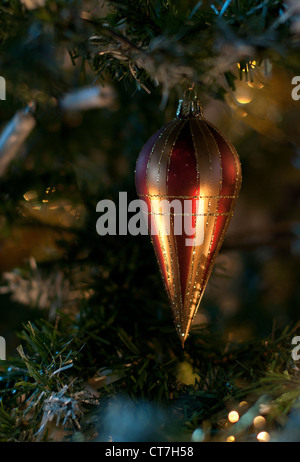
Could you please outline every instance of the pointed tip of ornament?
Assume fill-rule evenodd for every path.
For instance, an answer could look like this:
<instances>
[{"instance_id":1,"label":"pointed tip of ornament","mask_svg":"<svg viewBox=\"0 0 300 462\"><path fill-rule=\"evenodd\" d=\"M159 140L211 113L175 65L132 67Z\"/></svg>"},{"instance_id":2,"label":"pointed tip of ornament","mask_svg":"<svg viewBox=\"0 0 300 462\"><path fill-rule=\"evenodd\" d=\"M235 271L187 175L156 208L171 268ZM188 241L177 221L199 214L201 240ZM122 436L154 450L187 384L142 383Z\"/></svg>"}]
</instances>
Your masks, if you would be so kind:
<instances>
[{"instance_id":1,"label":"pointed tip of ornament","mask_svg":"<svg viewBox=\"0 0 300 462\"><path fill-rule=\"evenodd\" d=\"M186 341L188 334L186 333L187 334L180 333L182 334L179 334L180 341L183 349L184 349L185 345L185 341Z\"/></svg>"}]
</instances>

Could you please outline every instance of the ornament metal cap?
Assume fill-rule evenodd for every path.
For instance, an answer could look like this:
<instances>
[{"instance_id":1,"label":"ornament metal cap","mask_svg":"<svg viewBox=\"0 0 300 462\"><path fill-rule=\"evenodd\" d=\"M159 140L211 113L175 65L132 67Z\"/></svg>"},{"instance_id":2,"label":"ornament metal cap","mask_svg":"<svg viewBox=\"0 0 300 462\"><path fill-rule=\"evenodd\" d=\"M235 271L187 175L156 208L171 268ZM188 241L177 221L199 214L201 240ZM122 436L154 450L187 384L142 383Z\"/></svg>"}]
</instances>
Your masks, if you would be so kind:
<instances>
[{"instance_id":1,"label":"ornament metal cap","mask_svg":"<svg viewBox=\"0 0 300 462\"><path fill-rule=\"evenodd\" d=\"M185 118L194 117L198 117L203 118L202 106L197 98L194 99L190 101L187 101L183 99L179 100L178 108L177 109L176 114L177 118L183 119Z\"/></svg>"}]
</instances>

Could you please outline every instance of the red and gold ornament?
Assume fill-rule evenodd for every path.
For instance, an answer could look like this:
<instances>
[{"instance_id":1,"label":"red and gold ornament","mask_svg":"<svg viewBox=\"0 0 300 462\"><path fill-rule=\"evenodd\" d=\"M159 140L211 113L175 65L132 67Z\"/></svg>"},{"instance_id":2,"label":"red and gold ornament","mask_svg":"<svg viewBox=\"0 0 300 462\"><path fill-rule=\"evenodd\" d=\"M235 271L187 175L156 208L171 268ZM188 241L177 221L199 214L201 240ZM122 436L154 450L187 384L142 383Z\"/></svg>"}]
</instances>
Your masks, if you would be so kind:
<instances>
[{"instance_id":1,"label":"red and gold ornament","mask_svg":"<svg viewBox=\"0 0 300 462\"><path fill-rule=\"evenodd\" d=\"M142 149L137 160L135 175L137 192L140 198L146 202L148 208L149 220L148 224L157 259L172 309L176 329L183 347L209 279L214 263L224 239L224 235L229 224L241 184L241 168L238 155L232 144L220 133L218 129L204 118L199 101L195 98L186 102L180 101L176 118L156 132L147 142ZM182 206L183 212L186 199L191 203L190 213L193 225L192 232L183 227L181 235L174 232L174 222L176 218L176 211L170 209L170 214L163 213L157 205L160 201L165 199L169 201L177 200ZM165 232L165 222L168 218L171 223L169 234ZM197 239L197 232L202 232L204 239ZM193 239L192 244L187 245L187 239Z\"/></svg>"}]
</instances>

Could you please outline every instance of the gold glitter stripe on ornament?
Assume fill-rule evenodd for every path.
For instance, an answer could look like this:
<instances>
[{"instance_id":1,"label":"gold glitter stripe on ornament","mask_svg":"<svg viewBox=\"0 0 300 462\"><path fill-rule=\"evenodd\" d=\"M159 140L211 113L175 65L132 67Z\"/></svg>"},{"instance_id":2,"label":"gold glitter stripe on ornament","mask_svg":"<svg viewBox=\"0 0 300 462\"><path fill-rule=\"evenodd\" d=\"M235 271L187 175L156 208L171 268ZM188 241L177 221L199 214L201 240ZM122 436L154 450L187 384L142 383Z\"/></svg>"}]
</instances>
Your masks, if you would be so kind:
<instances>
[{"instance_id":1,"label":"gold glitter stripe on ornament","mask_svg":"<svg viewBox=\"0 0 300 462\"><path fill-rule=\"evenodd\" d=\"M233 156L236 168L236 178L234 194L235 195L234 199L238 198L237 191L238 193L241 185L241 171L238 153L237 152L229 140L225 138L223 134L212 124L207 122L208 126L209 126L215 130L228 146ZM216 259L219 253L221 247L223 243L224 237L229 225L231 218L233 215L233 211L236 200L232 200L231 203L230 210L231 216L229 216L225 222L218 244L216 248L214 256L211 262L210 270L207 275L206 281L208 281L210 275Z\"/></svg>"},{"instance_id":2,"label":"gold glitter stripe on ornament","mask_svg":"<svg viewBox=\"0 0 300 462\"><path fill-rule=\"evenodd\" d=\"M175 242L171 240L169 235L167 235L167 241L169 252L169 256L170 264L169 262L170 271L168 274L168 283L171 287L170 274L172 278L173 296L169 296L173 311L174 321L176 325L180 324L180 311L178 307L181 305L180 280L179 265L174 265L174 261L177 251ZM165 141L164 147L159 158L157 180L158 193L161 194L161 186L167 191L167 177L166 179L167 171L166 167L170 154L173 150L179 135L183 127L179 127L182 125L181 121L175 120L171 131ZM169 148L168 144L171 137L178 128L180 129L175 135ZM170 231L172 228L172 220L170 220ZM169 288L169 292L171 295L171 288ZM162 170L162 164L164 167Z\"/></svg>"},{"instance_id":3,"label":"gold glitter stripe on ornament","mask_svg":"<svg viewBox=\"0 0 300 462\"><path fill-rule=\"evenodd\" d=\"M201 199L220 198L230 198L235 199L233 198L238 198L238 196L220 195L206 195L188 196L172 195L146 194L138 194L139 197L150 197L169 198L188 199Z\"/></svg>"},{"instance_id":4,"label":"gold glitter stripe on ornament","mask_svg":"<svg viewBox=\"0 0 300 462\"><path fill-rule=\"evenodd\" d=\"M174 232L172 238L172 243L175 248L174 254L175 256L173 262L176 268L178 277L177 282L177 293L179 300L179 304L175 308L176 313L178 321L175 326L178 333L181 338L185 336L184 332L182 332L184 327L183 321L184 307L182 296L181 282L178 250L177 244L177 240ZM165 159L165 184L164 184L166 194L168 191L169 175L170 169L170 165L173 153L175 146L180 134L185 126L187 122L180 121L180 128L168 154ZM173 217L171 215L170 225L172 225L173 230L174 224ZM168 235L169 246L171 245L170 238Z\"/></svg>"},{"instance_id":5,"label":"gold glitter stripe on ornament","mask_svg":"<svg viewBox=\"0 0 300 462\"><path fill-rule=\"evenodd\" d=\"M211 254L212 245L214 240L217 222L217 216L215 217L213 229L206 259L206 265L204 265L202 277L201 279L202 295L199 301L199 305L206 288L208 277L205 277L205 271L207 276L212 271L213 264L212 259L209 263L209 266L207 267L208 260ZM217 204L216 208L218 211L221 197L221 191L223 184L223 178L222 159L220 150L217 142L215 138L206 125L207 132L210 138L213 142L216 148L218 154L220 169L219 196L217 200Z\"/></svg>"},{"instance_id":6,"label":"gold glitter stripe on ornament","mask_svg":"<svg viewBox=\"0 0 300 462\"><path fill-rule=\"evenodd\" d=\"M197 139L203 141L206 149L202 151L199 148L199 157L201 161L201 164L203 159L203 167L206 172L207 164L205 160L204 153L207 153L209 162L209 173L206 178L206 188L211 189L217 189L218 194L205 194L212 197L209 198L209 207L212 207L212 199L214 203L216 198L217 200L216 208L218 208L222 183L222 166L220 161L221 157L218 147L215 141L211 136L204 120L200 119L196 119L197 127L202 136ZM219 214L212 212L207 212L206 215L208 217L204 236L212 234L210 242L206 242L205 236L204 240L201 253L194 278L193 292L194 296L190 301L196 300L196 303L190 303L190 310L187 329L189 329L192 321L196 315L204 290L202 286L203 276L205 268L205 264L209 255L214 235L216 223L216 218ZM215 180L218 175L219 179L219 185L215 187ZM217 156L219 159L219 163L213 162L211 160ZM202 275L201 281L199 284L198 277L199 273ZM212 164L215 167L213 172ZM213 216L213 219L208 218Z\"/></svg>"},{"instance_id":7,"label":"gold glitter stripe on ornament","mask_svg":"<svg viewBox=\"0 0 300 462\"><path fill-rule=\"evenodd\" d=\"M224 197L220 194L223 182L223 178L222 163L221 154L215 139L212 135L206 124L206 121L197 120L197 122L204 138L209 153L210 163L210 181L211 187L214 187L215 181L214 174L217 173L213 171L212 164L212 158L217 157L219 161L218 164L218 174L220 179L218 186L218 194L211 195L211 199L217 199L217 203L213 205L218 210L220 199ZM207 262L211 252L211 249L215 234L217 219L217 217L221 215L219 212L216 212L211 215L215 217L213 221L210 225L210 228L212 228L211 235L211 239L203 249L203 253L201 256L197 270L197 275L195 280L196 286L194 284L194 289L197 287L197 281L199 272L201 267L202 276L200 282L200 295L198 302L194 311L192 319L194 319L197 313L202 298L205 290L204 278L204 274L206 267ZM202 259L204 254L204 261ZM215 161L213 165L216 165ZM208 219L207 221L207 227L208 225ZM212 203L210 206L212 207Z\"/></svg>"},{"instance_id":8,"label":"gold glitter stripe on ornament","mask_svg":"<svg viewBox=\"0 0 300 462\"><path fill-rule=\"evenodd\" d=\"M219 253L221 247L223 243L224 237L230 222L231 218L233 215L233 209L235 204L235 200L231 201L230 211L231 215L227 217L227 220L226 220L222 231L219 240L217 247L216 247L214 255L211 261L210 268L205 279L205 284L206 284L209 278L213 268L216 259ZM236 168L236 178L235 189L234 193L236 194L238 185L238 169L237 158L238 156L236 151L228 140L220 133L218 129L211 124L207 124L212 127L220 136L226 144L233 156Z\"/></svg>"},{"instance_id":9,"label":"gold glitter stripe on ornament","mask_svg":"<svg viewBox=\"0 0 300 462\"><path fill-rule=\"evenodd\" d=\"M145 210L141 210L143 214L150 215L170 216L226 216L230 214L232 214L232 212L214 212L208 213L208 212L197 214L199 213L177 213L169 212L171 213L153 212L146 212Z\"/></svg>"},{"instance_id":10,"label":"gold glitter stripe on ornament","mask_svg":"<svg viewBox=\"0 0 300 462\"><path fill-rule=\"evenodd\" d=\"M238 193L240 189L242 181L242 175L241 166L238 153L232 144L219 130L219 129L209 122L207 122L207 125L214 129L225 142L229 148L233 156L236 168L236 179L235 184L234 197L232 198L238 198Z\"/></svg>"},{"instance_id":11,"label":"gold glitter stripe on ornament","mask_svg":"<svg viewBox=\"0 0 300 462\"><path fill-rule=\"evenodd\" d=\"M148 194L150 189L152 189L151 193L158 188L160 188L161 183L158 179L162 178L161 171L161 163L164 156L166 158L165 163L166 163L171 149L176 141L179 133L176 133L174 139L174 132L176 132L177 127L182 124L178 122L173 122L169 124L168 129L161 137L159 143L157 143L151 154L151 159L149 159L147 171L147 176ZM164 271L162 275L165 287L171 303L175 322L179 323L179 311L176 305L178 298L178 294L176 290L176 277L179 278L179 273L177 274L174 267L174 260L172 248L172 244L169 238L163 237L160 228L157 222L152 220L158 232L157 240L158 240L162 254L162 260L159 265L163 267ZM158 253L156 256L159 263ZM171 137L171 144L169 141ZM153 203L152 207L156 205ZM149 194L150 196L154 194Z\"/></svg>"},{"instance_id":12,"label":"gold glitter stripe on ornament","mask_svg":"<svg viewBox=\"0 0 300 462\"><path fill-rule=\"evenodd\" d=\"M190 130L192 138L194 150L194 154L196 159L196 169L197 175L196 179L197 185L196 195L198 200L200 194L201 188L201 182L199 162L199 156L197 152L197 150L194 133L192 118L190 121ZM185 298L188 298L190 291L191 284L194 270L195 256L196 250L196 244L195 244L197 236L197 220L196 218L195 227L195 235L193 248L192 253L192 261L190 265L190 275L187 289ZM190 298L190 305L191 307L191 302L192 298ZM197 202L196 206L200 204L198 203ZM194 216L198 216L200 215L196 215Z\"/></svg>"},{"instance_id":13,"label":"gold glitter stripe on ornament","mask_svg":"<svg viewBox=\"0 0 300 462\"><path fill-rule=\"evenodd\" d=\"M223 178L222 159L220 151L220 150L216 141L216 140L206 125L205 127L207 135L208 133L208 138L212 141L216 149L216 151L218 155L219 161L220 175L219 188L219 192L217 200L217 209L218 211L221 195L221 191L223 184ZM208 250L207 258L207 260L211 253L211 250L214 239L216 229L217 219L214 220L214 225ZM203 279L202 277L201 284L203 283ZM212 177L212 182L214 181ZM215 215L216 217L220 215Z\"/></svg>"},{"instance_id":14,"label":"gold glitter stripe on ornament","mask_svg":"<svg viewBox=\"0 0 300 462\"><path fill-rule=\"evenodd\" d=\"M173 294L171 288L174 287L174 282L171 286L170 280L172 275L172 283L174 279L174 275L172 271L172 261L171 256L168 255L168 250L167 245L164 241L160 227L154 219L155 228L158 232L158 239L163 259L161 263L164 268L164 273L163 278L167 293L170 300L173 298ZM158 186L156 183L157 179L154 177L159 175L156 168L158 165L157 159L155 159L157 153L165 150L170 136L174 129L173 125L169 123L169 130L166 132L165 130L164 136L161 137L162 147L159 142L156 146L156 150L153 150L153 153L151 161L154 162L154 166L149 164L149 169L151 168L152 181L147 177L149 189L154 187L155 191ZM151 220L151 227L153 224L153 220ZM154 180L154 186L153 186L153 178Z\"/></svg>"},{"instance_id":15,"label":"gold glitter stripe on ornament","mask_svg":"<svg viewBox=\"0 0 300 462\"><path fill-rule=\"evenodd\" d=\"M164 128L159 135L151 149L147 163L146 170L146 180L147 196L149 196L149 180L148 176L149 168L153 153L158 144L166 132L170 127L171 123L168 123ZM157 253L156 248L152 239L151 240L156 256L157 261L159 266L162 278L166 291L170 299L169 288L165 280L165 278L164 273L168 273L168 269L165 264L165 262L164 261L164 266L162 269L161 265L161 262ZM153 224L151 221L151 228ZM163 247L162 252L164 252L164 248Z\"/></svg>"},{"instance_id":16,"label":"gold glitter stripe on ornament","mask_svg":"<svg viewBox=\"0 0 300 462\"><path fill-rule=\"evenodd\" d=\"M190 126L197 165L197 173L198 193L197 195L200 200L200 191L207 189L210 177L209 172L206 172L207 159L208 157L210 172L211 170L211 162L210 153L207 144L204 139L202 131L201 132L202 138L196 137L196 133L199 132L199 126L196 119L194 118L190 120ZM190 275L187 288L185 299L188 306L189 313L188 322L193 316L196 307L195 303L191 303L196 299L195 294L195 290L197 270L194 275L194 267L198 268L199 262L202 259L204 242L202 244L202 251L200 256L196 255L196 235L195 238L189 268ZM192 292L191 290L192 280L194 282ZM203 214L198 214L194 216L206 216ZM196 222L196 229L195 233L197 233L197 219ZM196 266L195 263L195 259L197 259ZM201 163L203 158L203 164ZM200 168L201 170L201 176L200 173ZM199 144L200 139L201 143ZM205 241L205 234L204 239Z\"/></svg>"},{"instance_id":17,"label":"gold glitter stripe on ornament","mask_svg":"<svg viewBox=\"0 0 300 462\"><path fill-rule=\"evenodd\" d=\"M176 319L174 315L175 326L179 336L182 336L182 320L183 304L181 290L180 268L179 266L178 255L177 240L174 231L172 237L170 236L167 237L170 248L174 248L172 263L173 272L177 274L176 299L174 305L175 309ZM168 189L169 171L170 167L170 163L176 143L178 139L181 132L186 124L181 121L180 124L180 128L168 154L164 158L164 164L165 168L164 173L164 185L165 191L167 194ZM170 218L170 225L172 230L174 230L174 224L173 215Z\"/></svg>"}]
</instances>

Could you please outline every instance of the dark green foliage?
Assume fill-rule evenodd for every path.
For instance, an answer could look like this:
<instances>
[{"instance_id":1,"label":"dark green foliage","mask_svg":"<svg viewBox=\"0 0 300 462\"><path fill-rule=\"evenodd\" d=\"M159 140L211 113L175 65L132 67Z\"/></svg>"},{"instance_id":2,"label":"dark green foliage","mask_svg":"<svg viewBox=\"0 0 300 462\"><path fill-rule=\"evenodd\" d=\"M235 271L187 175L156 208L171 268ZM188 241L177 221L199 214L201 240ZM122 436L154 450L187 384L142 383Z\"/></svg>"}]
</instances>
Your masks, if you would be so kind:
<instances>
[{"instance_id":1,"label":"dark green foliage","mask_svg":"<svg viewBox=\"0 0 300 462\"><path fill-rule=\"evenodd\" d=\"M155 331L153 344L149 343L147 350L143 344L147 340L137 333L131 336L114 320L105 318L107 323L98 328L100 318L91 316L90 310L82 307L81 319L74 323L69 319L64 318L55 326L43 321L36 327L29 322L20 335L23 346L18 348L20 358L1 363L4 368L1 379L0 435L3 441L36 440L42 421L44 408L53 394L59 395L66 388L65 398L74 399L81 409L78 425L87 441L97 431L97 439L103 440L102 418L105 414L110 397L117 396L135 402L139 407L141 402L155 403L158 409L166 410L170 429L161 434L153 424L153 433L158 431L157 438L181 438L198 427L204 421L210 420L213 429L220 431L220 416L226 417L227 402L232 403L251 398L253 403L260 396L267 394L275 399L269 418L270 422L288 413L297 401L299 393L299 378L290 358L290 341L295 332L288 329L270 338L241 345L225 345L205 329L196 330L185 352L171 348L171 342L163 353L158 351L163 345L159 338L172 338L171 328L168 333L163 325L148 324L148 332ZM93 369L96 377L112 377L112 383L98 388L99 398L86 404L86 399L80 397L86 380L93 377ZM193 385L184 385L176 379L176 363L189 360L197 377ZM60 414L58 407L54 419ZM94 420L88 421L94 413Z\"/></svg>"},{"instance_id":2,"label":"dark green foliage","mask_svg":"<svg viewBox=\"0 0 300 462\"><path fill-rule=\"evenodd\" d=\"M172 89L182 85L189 85L192 80L200 84L199 92L216 97L223 97L225 90L219 76L213 75L212 58L215 58L215 67L220 61L222 71L228 79L232 59L238 62L243 59L258 60L264 56L283 61L287 58L287 64L293 67L293 61L296 57L295 39L290 34L290 18L280 21L285 9L283 1L248 2L233 0L224 9L225 2L184 2L170 3L162 1L130 2L106 1L102 10L98 1L87 6L85 1L67 2L48 0L43 8L28 10L18 2L2 2L0 9L1 68L13 85L11 92L15 98L25 101L33 97L37 101L43 103L53 97L57 98L76 84L75 77L92 84L92 75L87 76L89 66L96 78L102 79L108 75L119 81L134 81L138 87L151 91L158 83L166 96ZM66 72L64 61L65 49L69 52L70 59L77 68L73 73ZM212 72L211 81L202 78ZM230 47L233 51L226 57L226 48ZM246 48L251 55L245 57Z\"/></svg>"},{"instance_id":3,"label":"dark green foliage","mask_svg":"<svg viewBox=\"0 0 300 462\"><path fill-rule=\"evenodd\" d=\"M269 431L283 427L291 411L298 408L299 371L291 357L291 340L296 334L299 307L297 242L297 198L299 182L293 165L298 155L291 142L270 142L253 131L247 133L237 148L242 160L244 181L242 193L246 212L257 205L277 223L295 221L295 227L259 235L256 241L248 233L224 244L225 251L238 250L242 267L230 291L236 294L239 310L231 318L208 293L204 301L204 309L210 316L208 326L194 326L183 350L176 334L150 241L147 236L97 236L95 225L97 220L96 205L100 199L113 199L117 204L119 191L128 191L128 201L136 198L133 173L137 156L144 142L174 115L178 98L193 81L201 98L223 99L241 79L252 80L249 62L267 57L293 72L299 71L299 39L290 32L292 18L282 19L285 8L284 1L146 1L136 0L104 2L104 8L97 2L47 0L44 7L29 10L17 0L0 2L0 68L7 81L7 102L0 106L1 123L6 123L16 111L33 99L36 103L37 127L27 140L21 155L13 162L0 184L0 211L5 220L1 229L3 242L15 231L35 230L40 236L54 231L59 250L53 259L41 258L36 272L28 270L23 259L16 273L21 280L32 282L37 274L38 285L60 271L77 293L68 306L57 297L55 314L48 308L41 312L38 296L33 303L13 302L1 293L1 335L10 337L8 360L1 363L0 384L0 441L72 440L108 440L107 413L121 398L137 416L141 406L148 416L157 416L147 436L161 441L190 440L192 432L198 428L206 429L206 439L224 440L227 431L224 425L229 410L237 408L243 399L253 406L263 397L273 405L268 416ZM84 207L84 225L65 227L58 221L51 223L23 214L23 194L30 190L36 191L39 204L46 198L47 188L51 188L50 204L63 199ZM64 114L59 103L64 93L97 83L110 84L116 93L114 107ZM250 327L242 342L230 337L230 332L245 326ZM11 269L10 247L2 270ZM210 286L218 289L218 279L214 272ZM240 438L246 440L253 429L250 425ZM47 408L54 421L44 421ZM54 433L59 427L64 429L63 437ZM272 331L274 317L280 325ZM240 76L232 70L239 64ZM292 117L281 123L290 126Z\"/></svg>"}]
</instances>

